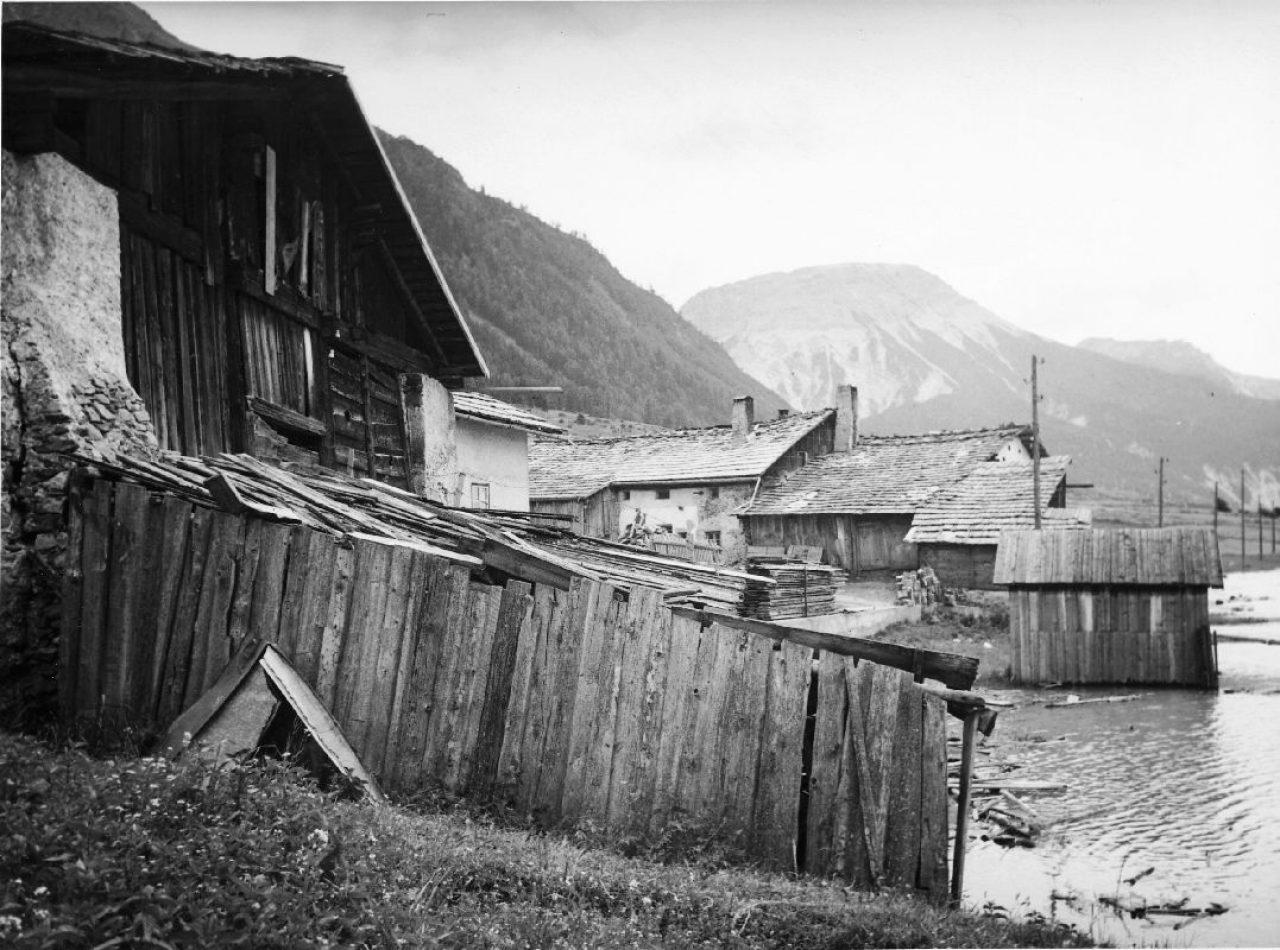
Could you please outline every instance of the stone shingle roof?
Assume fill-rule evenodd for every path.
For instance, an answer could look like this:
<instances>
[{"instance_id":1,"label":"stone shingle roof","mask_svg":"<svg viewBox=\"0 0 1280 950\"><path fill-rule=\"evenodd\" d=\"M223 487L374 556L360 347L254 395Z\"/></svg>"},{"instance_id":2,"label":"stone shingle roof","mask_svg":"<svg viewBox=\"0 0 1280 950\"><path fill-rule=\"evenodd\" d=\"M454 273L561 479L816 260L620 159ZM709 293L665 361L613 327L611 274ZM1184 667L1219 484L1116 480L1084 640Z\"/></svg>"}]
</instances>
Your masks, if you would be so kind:
<instances>
[{"instance_id":1,"label":"stone shingle roof","mask_svg":"<svg viewBox=\"0 0 1280 950\"><path fill-rule=\"evenodd\" d=\"M1030 427L1013 425L986 429L936 432L922 435L863 437L851 453L838 453L815 459L781 483L762 491L745 514L752 515L913 513L938 492L958 482L982 463L995 459L1001 450L1016 440L1030 446Z\"/></svg>"},{"instance_id":2,"label":"stone shingle roof","mask_svg":"<svg viewBox=\"0 0 1280 950\"><path fill-rule=\"evenodd\" d=\"M529 431L556 434L564 432L563 428L550 422L527 409L510 404L484 393L468 391L455 391L452 396L455 412L459 415L483 421L524 429Z\"/></svg>"},{"instance_id":3,"label":"stone shingle roof","mask_svg":"<svg viewBox=\"0 0 1280 950\"><path fill-rule=\"evenodd\" d=\"M1118 586L1178 586L1223 587L1223 574L1216 534L1212 528L1173 527L1075 531L1006 531L1000 537L994 572L995 584L1025 585L1066 584Z\"/></svg>"},{"instance_id":4,"label":"stone shingle roof","mask_svg":"<svg viewBox=\"0 0 1280 950\"><path fill-rule=\"evenodd\" d=\"M745 440L740 440L729 426L682 430L621 438L578 442L560 441L537 441L530 448L530 497L534 499L584 498L609 485L708 484L751 480L761 476L798 442L834 414L835 410L826 409L757 423Z\"/></svg>"},{"instance_id":5,"label":"stone shingle roof","mask_svg":"<svg viewBox=\"0 0 1280 950\"><path fill-rule=\"evenodd\" d=\"M970 474L954 485L937 493L917 510L904 541L915 543L996 545L1002 529L1034 529L1033 491L1034 483L1032 465L1029 461L981 462ZM1041 459L1041 502L1043 506L1065 477L1070 460L1067 455ZM1081 528L1089 526L1090 517L1086 510L1042 507L1042 524L1046 528Z\"/></svg>"}]
</instances>

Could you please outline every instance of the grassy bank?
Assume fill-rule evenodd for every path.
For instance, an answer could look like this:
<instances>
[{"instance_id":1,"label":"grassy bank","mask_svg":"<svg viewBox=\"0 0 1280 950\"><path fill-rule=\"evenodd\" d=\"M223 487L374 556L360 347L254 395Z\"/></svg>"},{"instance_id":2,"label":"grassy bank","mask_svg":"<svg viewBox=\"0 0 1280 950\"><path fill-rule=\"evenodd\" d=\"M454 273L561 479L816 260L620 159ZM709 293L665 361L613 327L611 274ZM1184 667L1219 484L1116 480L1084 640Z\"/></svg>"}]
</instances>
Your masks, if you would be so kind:
<instances>
[{"instance_id":1,"label":"grassy bank","mask_svg":"<svg viewBox=\"0 0 1280 950\"><path fill-rule=\"evenodd\" d=\"M667 863L630 858L568 838L509 829L457 810L381 809L324 795L282 764L267 762L214 768L149 759L94 759L77 750L57 751L23 737L0 734L0 943L22 947L166 947L238 944L251 947L794 947L1087 946L1076 934L1045 924L1023 924L936 909L906 896L868 896L851 893L836 884L728 868L712 857Z\"/></svg>"},{"instance_id":2,"label":"grassy bank","mask_svg":"<svg viewBox=\"0 0 1280 950\"><path fill-rule=\"evenodd\" d=\"M917 622L904 622L890 626L874 637L894 643L974 657L980 661L975 688L1005 688L1009 686L1012 659L1007 606L998 603L972 615L944 607L934 608L931 615Z\"/></svg>"}]
</instances>

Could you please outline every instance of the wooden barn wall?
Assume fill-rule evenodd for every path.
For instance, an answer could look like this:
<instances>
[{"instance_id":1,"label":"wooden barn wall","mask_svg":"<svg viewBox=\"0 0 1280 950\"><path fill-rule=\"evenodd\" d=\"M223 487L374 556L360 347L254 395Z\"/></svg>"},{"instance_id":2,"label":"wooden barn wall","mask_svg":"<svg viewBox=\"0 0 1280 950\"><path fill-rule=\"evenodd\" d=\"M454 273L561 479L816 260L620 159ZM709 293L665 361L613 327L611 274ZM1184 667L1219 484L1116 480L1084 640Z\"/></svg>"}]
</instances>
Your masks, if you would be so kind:
<instances>
[{"instance_id":1,"label":"wooden barn wall","mask_svg":"<svg viewBox=\"0 0 1280 950\"><path fill-rule=\"evenodd\" d=\"M67 156L118 193L122 226L122 322L129 377L152 415L161 447L189 454L234 450L307 461L404 484L406 445L398 373L431 372L433 343L420 325L356 184L341 167L322 127L306 112L268 99L260 102L109 100L52 101L51 107Z\"/></svg>"},{"instance_id":2,"label":"wooden barn wall","mask_svg":"<svg viewBox=\"0 0 1280 950\"><path fill-rule=\"evenodd\" d=\"M1009 600L1014 679L1019 682L1116 683L1210 686L1215 679L1207 588L1097 587L1012 587Z\"/></svg>"},{"instance_id":3,"label":"wooden barn wall","mask_svg":"<svg viewBox=\"0 0 1280 950\"><path fill-rule=\"evenodd\" d=\"M912 523L912 515L867 515L856 517L856 558L859 572L880 571L899 571L915 569L919 564L917 546L903 540Z\"/></svg>"},{"instance_id":4,"label":"wooden barn wall","mask_svg":"<svg viewBox=\"0 0 1280 950\"><path fill-rule=\"evenodd\" d=\"M247 519L132 487L100 481L72 492L71 538L80 569L68 571L61 682L63 709L70 715L111 716L164 727L213 684L249 635L275 642L329 709L370 771L393 793L435 784L456 792L502 796L548 823L589 819L614 833L657 834L674 821L715 830L767 867L840 876L859 888L899 883L940 899L946 896L946 757L943 700L916 687L908 673L823 653L815 668L813 649L676 616L662 605L659 592L576 580L568 591L512 581L501 587L477 583L464 568L410 549ZM813 761L805 761L806 711L815 690ZM807 823L801 827L802 780L809 773Z\"/></svg>"},{"instance_id":5,"label":"wooden barn wall","mask_svg":"<svg viewBox=\"0 0 1280 950\"><path fill-rule=\"evenodd\" d=\"M853 548L850 542L853 529L853 518L843 515L797 515L793 516L752 516L744 519L749 545L786 547L794 545L822 547L822 563L837 565L852 574L857 570Z\"/></svg>"},{"instance_id":6,"label":"wooden barn wall","mask_svg":"<svg viewBox=\"0 0 1280 950\"><path fill-rule=\"evenodd\" d=\"M618 505L613 491L605 489L585 499L559 500L545 500L531 499L531 511L560 515L570 515L573 520L569 524L574 532L587 537L614 539L618 538ZM562 525L566 522L553 522Z\"/></svg>"},{"instance_id":7,"label":"wooden barn wall","mask_svg":"<svg viewBox=\"0 0 1280 950\"><path fill-rule=\"evenodd\" d=\"M933 569L944 586L994 590L998 589L993 580L997 545L920 544L918 554L920 567L928 566Z\"/></svg>"},{"instance_id":8,"label":"wooden barn wall","mask_svg":"<svg viewBox=\"0 0 1280 950\"><path fill-rule=\"evenodd\" d=\"M777 461L769 469L765 474L766 479L781 478L800 468L812 459L830 454L834 451L835 429L835 420L833 416L821 423L796 443Z\"/></svg>"}]
</instances>

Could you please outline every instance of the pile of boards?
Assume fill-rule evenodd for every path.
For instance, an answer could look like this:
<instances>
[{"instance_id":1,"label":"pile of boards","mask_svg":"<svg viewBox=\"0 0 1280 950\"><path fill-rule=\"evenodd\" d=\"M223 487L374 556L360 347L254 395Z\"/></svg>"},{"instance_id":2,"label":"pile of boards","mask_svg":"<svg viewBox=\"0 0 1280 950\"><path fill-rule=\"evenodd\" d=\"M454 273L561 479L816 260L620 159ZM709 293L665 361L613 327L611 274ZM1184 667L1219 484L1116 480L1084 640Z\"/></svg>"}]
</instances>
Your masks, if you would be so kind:
<instances>
[{"instance_id":1,"label":"pile of boards","mask_svg":"<svg viewBox=\"0 0 1280 950\"><path fill-rule=\"evenodd\" d=\"M774 558L748 558L748 571L752 575L743 594L742 615L767 620L775 620L829 614L835 611L835 593L843 578L843 572L835 567L806 561Z\"/></svg>"}]
</instances>

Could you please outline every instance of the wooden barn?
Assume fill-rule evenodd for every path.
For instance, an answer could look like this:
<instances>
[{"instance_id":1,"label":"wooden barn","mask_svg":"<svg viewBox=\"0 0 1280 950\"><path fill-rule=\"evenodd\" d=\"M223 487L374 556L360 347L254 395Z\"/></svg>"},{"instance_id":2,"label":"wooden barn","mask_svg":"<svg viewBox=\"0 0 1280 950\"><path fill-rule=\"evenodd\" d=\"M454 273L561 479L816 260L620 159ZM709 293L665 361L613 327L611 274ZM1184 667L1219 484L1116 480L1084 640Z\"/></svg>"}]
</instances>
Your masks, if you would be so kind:
<instances>
[{"instance_id":1,"label":"wooden barn","mask_svg":"<svg viewBox=\"0 0 1280 950\"><path fill-rule=\"evenodd\" d=\"M993 575L998 542L1003 530L1035 528L1034 483L1031 462L1024 461L982 463L955 485L938 493L918 509L903 541L917 545L919 566L931 568L944 586L995 590ZM1044 506L1045 499L1060 502L1065 496L1064 486L1070 458L1062 455L1041 459L1041 522L1044 530L1087 528L1092 518L1087 510Z\"/></svg>"},{"instance_id":2,"label":"wooden barn","mask_svg":"<svg viewBox=\"0 0 1280 950\"><path fill-rule=\"evenodd\" d=\"M1012 425L986 429L936 432L919 435L860 437L850 450L814 459L775 486L763 488L742 516L750 544L762 546L800 545L823 548L823 561L843 567L851 576L916 569L920 563L917 545L906 538L917 512L939 493L959 483L984 462L1031 460L1031 427Z\"/></svg>"},{"instance_id":3,"label":"wooden barn","mask_svg":"<svg viewBox=\"0 0 1280 950\"><path fill-rule=\"evenodd\" d=\"M1008 586L1014 681L1024 683L1055 682L1085 684L1163 684L1212 688L1218 681L1209 621L1208 589L1224 585L1216 535L1210 528L1178 528L1059 531L1008 531L1001 535L994 574L995 583Z\"/></svg>"},{"instance_id":4,"label":"wooden barn","mask_svg":"<svg viewBox=\"0 0 1280 950\"><path fill-rule=\"evenodd\" d=\"M125 43L16 23L4 26L4 148L15 155L54 153L109 190L118 214L119 270L119 317L128 381L145 403L160 448L191 454L241 450L269 459L334 468L407 486L413 479L408 429L417 421L400 376L419 373L457 389L465 377L486 376L485 365L382 150L340 67L297 59L251 59Z\"/></svg>"}]
</instances>

